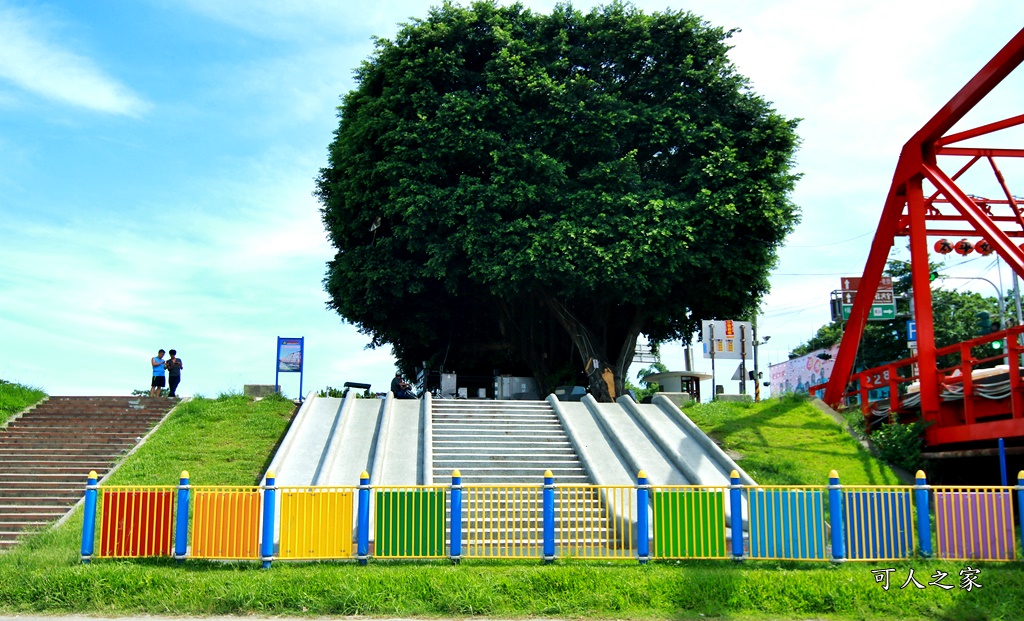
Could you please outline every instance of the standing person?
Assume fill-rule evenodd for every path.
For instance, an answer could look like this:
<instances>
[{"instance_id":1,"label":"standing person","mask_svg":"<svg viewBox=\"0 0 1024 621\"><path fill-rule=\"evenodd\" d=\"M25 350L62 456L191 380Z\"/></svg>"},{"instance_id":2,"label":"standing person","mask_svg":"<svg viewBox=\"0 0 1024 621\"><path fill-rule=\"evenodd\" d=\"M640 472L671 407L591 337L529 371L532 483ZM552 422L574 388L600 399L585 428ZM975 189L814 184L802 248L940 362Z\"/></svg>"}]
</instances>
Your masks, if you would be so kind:
<instances>
[{"instance_id":1,"label":"standing person","mask_svg":"<svg viewBox=\"0 0 1024 621\"><path fill-rule=\"evenodd\" d=\"M168 351L170 358L166 361L165 366L167 371L169 390L168 397L176 397L176 389L181 380L181 370L183 366L181 359L176 356L176 350L172 349Z\"/></svg>"},{"instance_id":2,"label":"standing person","mask_svg":"<svg viewBox=\"0 0 1024 621\"><path fill-rule=\"evenodd\" d=\"M152 372L152 380L151 384L150 397L154 397L159 396L165 384L165 362L163 359L166 351L160 348L156 357L151 358Z\"/></svg>"}]
</instances>

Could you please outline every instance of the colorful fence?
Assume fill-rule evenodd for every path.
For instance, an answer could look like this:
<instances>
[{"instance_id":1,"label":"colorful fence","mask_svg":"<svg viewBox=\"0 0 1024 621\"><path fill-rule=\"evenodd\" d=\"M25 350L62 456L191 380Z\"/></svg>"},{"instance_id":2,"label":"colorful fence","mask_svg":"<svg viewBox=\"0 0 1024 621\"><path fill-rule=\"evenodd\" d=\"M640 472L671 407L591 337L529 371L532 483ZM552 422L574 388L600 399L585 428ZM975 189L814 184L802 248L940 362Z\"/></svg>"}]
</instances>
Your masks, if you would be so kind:
<instances>
[{"instance_id":1,"label":"colorful fence","mask_svg":"<svg viewBox=\"0 0 1024 621\"><path fill-rule=\"evenodd\" d=\"M353 510L356 491L355 487L280 487L279 491L281 503L280 513L278 558L292 560L320 560L352 557L354 552L353 541L354 528Z\"/></svg>"},{"instance_id":2,"label":"colorful fence","mask_svg":"<svg viewBox=\"0 0 1024 621\"><path fill-rule=\"evenodd\" d=\"M652 559L760 559L816 561L888 561L932 556L932 538L937 537L936 558L955 560L1015 561L1018 533L1012 492L1024 503L1024 471L1015 487L930 487L920 472L915 486L842 486L833 470L827 486L744 486L735 472L730 486L650 486L642 471L635 486L556 485L548 471L542 485L463 485L456 470L450 486L371 486L365 472L358 487L276 487L270 474L262 487L190 486L187 472L183 472L178 486L99 487L93 471L86 490L81 559L173 556L179 559L261 560L266 567L274 560L367 560L371 558L535 558L550 562L559 557L648 561Z\"/></svg>"}]
</instances>

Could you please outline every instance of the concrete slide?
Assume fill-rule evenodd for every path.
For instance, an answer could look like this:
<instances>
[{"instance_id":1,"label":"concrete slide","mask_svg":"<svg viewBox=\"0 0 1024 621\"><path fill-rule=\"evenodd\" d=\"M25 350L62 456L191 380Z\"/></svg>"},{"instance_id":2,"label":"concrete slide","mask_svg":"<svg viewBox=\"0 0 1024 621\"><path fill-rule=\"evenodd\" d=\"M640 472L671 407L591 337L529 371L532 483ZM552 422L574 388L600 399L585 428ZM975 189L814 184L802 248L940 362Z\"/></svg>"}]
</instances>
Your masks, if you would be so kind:
<instances>
[{"instance_id":1,"label":"concrete slide","mask_svg":"<svg viewBox=\"0 0 1024 621\"><path fill-rule=\"evenodd\" d=\"M424 467L426 448L422 440L428 404L427 400L399 400L390 395L387 399L356 399L351 392L345 399L320 397L310 392L292 423L268 470L276 475L276 486L358 486L362 471L369 471L372 485L414 485L427 483Z\"/></svg>"},{"instance_id":2,"label":"concrete slide","mask_svg":"<svg viewBox=\"0 0 1024 621\"><path fill-rule=\"evenodd\" d=\"M628 397L621 397L614 403L599 403L589 394L579 402L560 402L553 396L548 398L593 482L599 485L634 485L639 471L645 471L650 485L700 485L729 487L730 473L735 469L744 485L755 485L754 480L665 396L655 396L651 404L638 404ZM744 499L743 518L747 521L746 501ZM726 508L727 519L732 513L727 503Z\"/></svg>"}]
</instances>

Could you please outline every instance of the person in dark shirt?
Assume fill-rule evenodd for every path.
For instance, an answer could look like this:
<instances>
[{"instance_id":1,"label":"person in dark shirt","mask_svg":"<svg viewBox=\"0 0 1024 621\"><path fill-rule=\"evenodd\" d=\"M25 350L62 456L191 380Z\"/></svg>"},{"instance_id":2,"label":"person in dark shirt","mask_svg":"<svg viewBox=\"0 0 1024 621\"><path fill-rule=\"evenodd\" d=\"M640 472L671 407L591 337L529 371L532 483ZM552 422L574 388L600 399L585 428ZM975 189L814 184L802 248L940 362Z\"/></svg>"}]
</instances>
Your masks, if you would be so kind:
<instances>
[{"instance_id":1,"label":"person in dark shirt","mask_svg":"<svg viewBox=\"0 0 1024 621\"><path fill-rule=\"evenodd\" d=\"M181 380L181 371L183 367L181 359L176 356L176 350L172 349L168 351L170 358L166 361L165 366L167 372L169 389L168 397L176 397L176 389Z\"/></svg>"},{"instance_id":2,"label":"person in dark shirt","mask_svg":"<svg viewBox=\"0 0 1024 621\"><path fill-rule=\"evenodd\" d=\"M398 399L414 399L416 398L415 394L411 391L411 385L402 378L401 373L397 373L391 383L391 391Z\"/></svg>"}]
</instances>

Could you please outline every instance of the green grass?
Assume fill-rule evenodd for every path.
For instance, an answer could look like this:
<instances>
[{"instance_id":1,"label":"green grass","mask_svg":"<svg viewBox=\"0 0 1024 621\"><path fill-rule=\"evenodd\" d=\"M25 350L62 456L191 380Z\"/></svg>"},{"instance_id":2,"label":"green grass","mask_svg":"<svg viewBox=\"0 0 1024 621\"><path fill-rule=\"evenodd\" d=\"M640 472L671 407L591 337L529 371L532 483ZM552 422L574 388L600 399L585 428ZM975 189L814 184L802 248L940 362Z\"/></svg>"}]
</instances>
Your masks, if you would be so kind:
<instances>
[{"instance_id":1,"label":"green grass","mask_svg":"<svg viewBox=\"0 0 1024 621\"><path fill-rule=\"evenodd\" d=\"M833 419L816 408L806 397L792 395L777 399L771 399L756 403L715 402L686 407L686 414L707 433L720 443L755 481L763 485L794 485L827 484L829 471L836 469L843 485L880 485L899 484L899 479L888 466L876 459L855 440Z\"/></svg>"},{"instance_id":2,"label":"green grass","mask_svg":"<svg viewBox=\"0 0 1024 621\"><path fill-rule=\"evenodd\" d=\"M42 390L18 384L0 380L0 424L7 422L11 417L29 406L42 400L46 395Z\"/></svg>"},{"instance_id":3,"label":"green grass","mask_svg":"<svg viewBox=\"0 0 1024 621\"><path fill-rule=\"evenodd\" d=\"M275 395L256 401L238 394L225 394L215 400L195 398L179 405L158 432L154 435L113 474L108 483L118 485L148 485L177 484L181 470L187 470L194 485L252 485L258 483L287 427L295 408L294 402Z\"/></svg>"},{"instance_id":4,"label":"green grass","mask_svg":"<svg viewBox=\"0 0 1024 621\"><path fill-rule=\"evenodd\" d=\"M170 615L221 615L461 617L470 616L647 619L1016 619L1024 607L1024 572L1019 564L988 564L924 561L894 564L830 564L711 561L634 563L562 560L547 566L531 561L396 562L275 563L270 570L261 570L258 563L177 562L167 559L118 560L100 559L84 566L78 559L83 515L78 510L65 524L33 538L0 557L0 612L5 614ZM258 479L292 415L293 405L287 400L270 398L255 402L235 394L215 400L197 399L178 407L161 429L112 476L112 484L174 484L181 470L188 469L195 484L251 485ZM743 419L775 451L777 428L807 429L800 421L811 415L792 403L775 403L732 410L713 408L702 415ZM910 567L924 584L937 569L948 573L947 584L957 584L959 570L968 564L981 568L981 590L900 589ZM898 567L888 593L875 583L871 568ZM835 463L828 454L836 442L808 442L817 447L818 460ZM817 483L821 466L807 468ZM796 411L785 415L772 409L781 406Z\"/></svg>"},{"instance_id":5,"label":"green grass","mask_svg":"<svg viewBox=\"0 0 1024 621\"><path fill-rule=\"evenodd\" d=\"M70 613L104 615L166 614L171 615L337 615L453 617L468 616L650 619L694 619L712 617L728 619L822 619L1017 619L1024 604L1024 574L1018 564L979 564L981 590L899 589L912 566L917 579L926 585L937 569L950 574L945 583L956 585L963 563L922 561L906 564L847 564L843 565L715 562L653 563L644 567L630 562L605 563L564 560L548 566L526 561L465 561L456 567L445 562L370 562L366 567L351 563L277 563L269 570L259 569L258 563L219 563L190 561L180 564L170 560L96 561L88 565L78 564L80 517L0 559L0 611L7 613ZM875 583L871 569L896 566L888 592Z\"/></svg>"}]
</instances>

